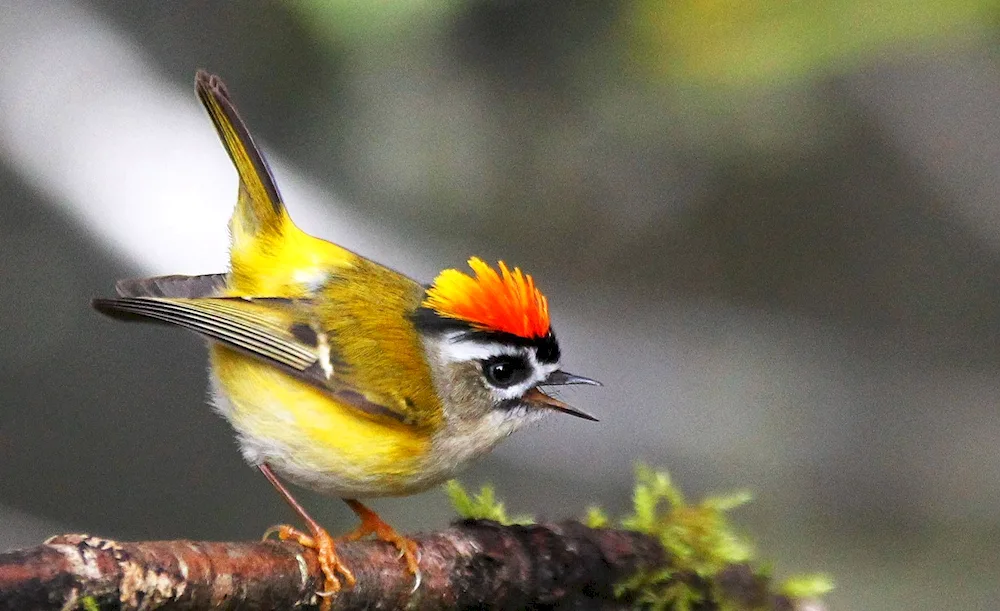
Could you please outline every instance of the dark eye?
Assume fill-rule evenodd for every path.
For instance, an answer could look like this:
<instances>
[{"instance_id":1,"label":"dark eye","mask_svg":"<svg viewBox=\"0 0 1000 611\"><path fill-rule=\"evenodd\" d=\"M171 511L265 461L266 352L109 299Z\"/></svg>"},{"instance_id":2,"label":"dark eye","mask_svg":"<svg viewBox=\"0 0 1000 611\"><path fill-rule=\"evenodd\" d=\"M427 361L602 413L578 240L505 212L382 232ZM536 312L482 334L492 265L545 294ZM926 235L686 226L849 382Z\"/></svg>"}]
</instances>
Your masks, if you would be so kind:
<instances>
[{"instance_id":1,"label":"dark eye","mask_svg":"<svg viewBox=\"0 0 1000 611\"><path fill-rule=\"evenodd\" d=\"M483 373L488 383L498 388L507 388L520 383L527 379L530 373L528 364L520 357L508 355L500 355L483 361Z\"/></svg>"}]
</instances>

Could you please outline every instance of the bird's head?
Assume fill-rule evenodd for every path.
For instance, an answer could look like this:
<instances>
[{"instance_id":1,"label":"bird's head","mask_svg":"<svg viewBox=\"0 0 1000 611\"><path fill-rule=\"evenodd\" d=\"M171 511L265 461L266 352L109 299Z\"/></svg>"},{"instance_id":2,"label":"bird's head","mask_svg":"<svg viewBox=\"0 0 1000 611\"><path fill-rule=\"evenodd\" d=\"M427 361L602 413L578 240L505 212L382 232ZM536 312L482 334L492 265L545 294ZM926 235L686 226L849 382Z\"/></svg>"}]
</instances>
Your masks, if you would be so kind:
<instances>
[{"instance_id":1,"label":"bird's head","mask_svg":"<svg viewBox=\"0 0 1000 611\"><path fill-rule=\"evenodd\" d=\"M539 387L579 384L600 385L597 381L567 373L560 368L560 348L550 324L547 301L530 276L499 262L499 273L477 257L468 261L473 275L454 269L444 270L427 289L416 317L416 324L422 335L447 418L476 422L491 421L507 433L549 411L556 411L590 420L595 418L544 393Z\"/></svg>"}]
</instances>

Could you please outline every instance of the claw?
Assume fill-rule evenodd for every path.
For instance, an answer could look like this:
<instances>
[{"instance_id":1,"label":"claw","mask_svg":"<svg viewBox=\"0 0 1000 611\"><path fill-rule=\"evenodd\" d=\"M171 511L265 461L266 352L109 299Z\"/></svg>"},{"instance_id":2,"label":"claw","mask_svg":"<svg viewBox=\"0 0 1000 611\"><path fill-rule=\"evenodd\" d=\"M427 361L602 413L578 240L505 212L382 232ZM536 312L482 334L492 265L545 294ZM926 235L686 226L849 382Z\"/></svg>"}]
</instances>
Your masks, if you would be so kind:
<instances>
[{"instance_id":1,"label":"claw","mask_svg":"<svg viewBox=\"0 0 1000 611\"><path fill-rule=\"evenodd\" d=\"M409 593L411 595L415 593L419 588L422 582L422 573L418 569L414 575L414 583Z\"/></svg>"},{"instance_id":2,"label":"claw","mask_svg":"<svg viewBox=\"0 0 1000 611\"><path fill-rule=\"evenodd\" d=\"M257 466L262 473L293 509L305 522L311 535L288 525L280 525L269 528L264 535L265 539L275 533L280 540L294 540L303 546L315 550L320 568L324 578L324 589L316 593L320 600L320 611L330 611L332 604L332 595L340 591L341 583L336 573L341 574L348 587L353 587L356 582L354 575L346 565L341 562L336 553L334 541L326 530L319 525L294 498L275 475L267 463Z\"/></svg>"},{"instance_id":3,"label":"claw","mask_svg":"<svg viewBox=\"0 0 1000 611\"><path fill-rule=\"evenodd\" d=\"M421 552L418 546L411 540L407 540L413 543L413 547L412 552L415 557L415 561L419 566L422 556ZM402 547L398 547L397 560L403 559L406 553Z\"/></svg>"},{"instance_id":4,"label":"claw","mask_svg":"<svg viewBox=\"0 0 1000 611\"><path fill-rule=\"evenodd\" d=\"M293 540L305 547L315 550L320 567L324 577L324 589L315 593L321 600L320 607L321 611L329 611L332 605L331 597L342 589L341 580L336 576L339 572L348 587L353 587L357 581L350 570L336 555L334 541L325 530L320 529L311 536L291 526L285 525L279 525L271 528L265 534L265 538L274 532L281 541Z\"/></svg>"},{"instance_id":5,"label":"claw","mask_svg":"<svg viewBox=\"0 0 1000 611\"><path fill-rule=\"evenodd\" d=\"M320 599L320 611L329 611L332 607L332 596L341 590L341 580L336 576L339 572L348 587L353 587L357 581L349 568L341 562L336 553L334 540L302 507L274 474L267 463L257 466L262 473L307 525L310 535L289 525L275 525L264 532L263 540L275 534L282 541L293 540L305 547L315 550L324 579L324 589L315 593ZM414 583L411 594L419 588L422 578L419 566L420 552L416 542L399 534L373 511L354 499L343 499L362 521L356 529L339 540L353 541L373 533L378 539L391 543L399 549L401 559L405 559L407 568L414 576Z\"/></svg>"},{"instance_id":6,"label":"claw","mask_svg":"<svg viewBox=\"0 0 1000 611\"><path fill-rule=\"evenodd\" d=\"M414 582L410 592L411 595L416 592L422 581L422 573L419 567L421 556L419 548L414 541L398 535L401 541L390 541L399 548L399 553L396 559L405 559L408 569L414 576Z\"/></svg>"},{"instance_id":7,"label":"claw","mask_svg":"<svg viewBox=\"0 0 1000 611\"><path fill-rule=\"evenodd\" d=\"M282 525L274 525L267 529L262 536L261 541L266 541L273 535L279 535L280 531L281 531ZM278 538L280 539L280 535Z\"/></svg>"}]
</instances>

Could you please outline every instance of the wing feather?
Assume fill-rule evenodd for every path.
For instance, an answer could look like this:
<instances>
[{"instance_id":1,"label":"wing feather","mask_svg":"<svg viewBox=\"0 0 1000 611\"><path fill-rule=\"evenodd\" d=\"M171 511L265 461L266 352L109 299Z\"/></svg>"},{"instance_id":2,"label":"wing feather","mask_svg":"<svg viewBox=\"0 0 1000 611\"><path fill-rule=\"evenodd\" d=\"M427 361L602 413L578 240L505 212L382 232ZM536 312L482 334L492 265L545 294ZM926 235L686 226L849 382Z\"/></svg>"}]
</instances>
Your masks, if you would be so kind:
<instances>
[{"instance_id":1,"label":"wing feather","mask_svg":"<svg viewBox=\"0 0 1000 611\"><path fill-rule=\"evenodd\" d=\"M103 313L120 318L130 319L145 318L186 328L212 339L286 366L298 371L304 371L318 359L314 350L302 344L289 334L283 333L282 325L266 314L266 309L241 298L179 299L141 297L136 298L100 299L94 301L94 307ZM244 303L244 308L234 307L234 302Z\"/></svg>"},{"instance_id":2,"label":"wing feather","mask_svg":"<svg viewBox=\"0 0 1000 611\"><path fill-rule=\"evenodd\" d=\"M213 297L222 296L226 287L227 273L195 276L174 275L137 279L127 279L119 280L115 285L117 294L121 297L165 297L188 298Z\"/></svg>"},{"instance_id":3,"label":"wing feather","mask_svg":"<svg viewBox=\"0 0 1000 611\"><path fill-rule=\"evenodd\" d=\"M111 299L94 299L93 306L101 313L124 320L138 320L179 326L277 366L296 377L321 388L344 403L376 416L387 416L403 422L409 421L406 416L381 403L369 400L364 393L348 384L324 358L333 359L336 355L322 355L320 347L319 334L309 316L311 303L305 299L222 297L197 299L154 297L123 297ZM312 333L303 333L303 328L311 329Z\"/></svg>"}]
</instances>

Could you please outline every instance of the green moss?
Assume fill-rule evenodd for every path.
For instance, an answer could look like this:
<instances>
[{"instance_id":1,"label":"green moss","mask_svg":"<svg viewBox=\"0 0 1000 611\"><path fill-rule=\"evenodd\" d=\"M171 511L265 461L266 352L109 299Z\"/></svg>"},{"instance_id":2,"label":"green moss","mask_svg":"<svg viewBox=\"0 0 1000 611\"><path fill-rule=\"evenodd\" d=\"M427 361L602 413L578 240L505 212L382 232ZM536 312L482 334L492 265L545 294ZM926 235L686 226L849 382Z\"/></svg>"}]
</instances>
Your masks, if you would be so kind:
<instances>
[{"instance_id":1,"label":"green moss","mask_svg":"<svg viewBox=\"0 0 1000 611\"><path fill-rule=\"evenodd\" d=\"M84 596L79 600L80 608L84 611L100 611L100 608L96 600L93 596Z\"/></svg>"},{"instance_id":2,"label":"green moss","mask_svg":"<svg viewBox=\"0 0 1000 611\"><path fill-rule=\"evenodd\" d=\"M534 522L531 516L524 515L508 516L504 504L496 499L494 489L487 485L483 486L478 494L471 496L460 483L455 480L450 480L445 484L445 489L457 513L464 518L473 519L485 519L492 520L505 525L518 524L530 524Z\"/></svg>"},{"instance_id":3,"label":"green moss","mask_svg":"<svg viewBox=\"0 0 1000 611\"><path fill-rule=\"evenodd\" d=\"M622 520L622 527L657 537L663 546L676 560L676 569L691 572L703 577L714 575L729 564L745 562L751 558L752 551L748 542L733 529L726 518L725 513L750 501L749 493L740 493L723 496L710 497L697 504L689 504L682 493L671 481L668 473L655 471L645 466L638 466L636 475L637 481L633 499L633 513Z\"/></svg>"},{"instance_id":4,"label":"green moss","mask_svg":"<svg viewBox=\"0 0 1000 611\"><path fill-rule=\"evenodd\" d=\"M640 464L637 468L632 513L622 519L622 527L656 537L671 556L671 567L641 572L616 586L616 596L631 596L638 604L649 608L687 611L710 597L722 608L727 604L713 593L691 583L685 576L696 575L711 585L712 578L729 565L747 562L753 556L750 543L733 529L726 516L727 512L748 502L751 496L747 493L710 497L696 504L690 504L665 472L658 472Z\"/></svg>"},{"instance_id":5,"label":"green moss","mask_svg":"<svg viewBox=\"0 0 1000 611\"><path fill-rule=\"evenodd\" d=\"M616 596L630 596L638 605L649 608L688 611L702 603L711 602L719 609L736 609L740 606L729 600L715 584L714 578L731 565L747 563L753 559L753 551L749 542L734 529L727 518L727 513L751 500L750 494L745 492L710 497L691 505L666 473L640 464L637 468L632 513L622 519L622 527L656 537L671 556L669 567L638 573L616 586ZM816 598L832 590L832 581L824 576L806 576L787 580L778 592L792 598ZM758 578L770 578L770 568L764 565L753 569ZM689 578L696 575L706 587Z\"/></svg>"},{"instance_id":6,"label":"green moss","mask_svg":"<svg viewBox=\"0 0 1000 611\"><path fill-rule=\"evenodd\" d=\"M748 564L754 558L750 542L732 526L727 517L728 512L751 501L750 493L743 492L709 497L692 505L667 474L640 464L637 468L632 511L621 519L621 527L655 537L669 554L669 566L641 571L615 586L615 596L627 598L642 608L677 611L691 611L702 606L726 610L743 609L737 601L729 600L717 583L718 574L734 565ZM497 500L493 487L484 486L478 494L471 495L454 479L445 486L455 510L464 518L489 519L505 524L532 523L529 516L508 517L503 504ZM816 599L833 588L832 579L823 575L807 575L787 579L776 592L794 599ZM582 522L592 528L616 527L613 521L600 507L590 507ZM752 568L755 577L769 581L771 571L767 564L758 564Z\"/></svg>"},{"instance_id":7,"label":"green moss","mask_svg":"<svg viewBox=\"0 0 1000 611\"><path fill-rule=\"evenodd\" d=\"M604 528L608 527L610 523L610 519L600 507L594 506L588 507L588 509L583 521L585 525L591 528Z\"/></svg>"},{"instance_id":8,"label":"green moss","mask_svg":"<svg viewBox=\"0 0 1000 611\"><path fill-rule=\"evenodd\" d=\"M832 579L828 575L820 574L813 574L809 575L801 575L790 577L780 586L779 592L791 598L802 599L811 599L818 598L830 592L834 587Z\"/></svg>"}]
</instances>

